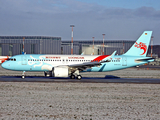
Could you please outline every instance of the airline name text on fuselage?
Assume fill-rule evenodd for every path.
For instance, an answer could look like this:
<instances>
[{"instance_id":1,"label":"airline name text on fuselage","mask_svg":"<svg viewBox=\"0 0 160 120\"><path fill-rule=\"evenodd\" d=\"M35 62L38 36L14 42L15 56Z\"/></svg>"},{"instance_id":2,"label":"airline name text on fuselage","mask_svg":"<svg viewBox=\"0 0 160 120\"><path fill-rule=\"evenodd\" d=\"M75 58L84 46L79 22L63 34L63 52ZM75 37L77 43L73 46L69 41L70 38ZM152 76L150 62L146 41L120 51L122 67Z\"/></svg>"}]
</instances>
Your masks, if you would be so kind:
<instances>
[{"instance_id":1,"label":"airline name text on fuselage","mask_svg":"<svg viewBox=\"0 0 160 120\"><path fill-rule=\"evenodd\" d=\"M84 57L68 57L68 59L84 59Z\"/></svg>"},{"instance_id":2,"label":"airline name text on fuselage","mask_svg":"<svg viewBox=\"0 0 160 120\"><path fill-rule=\"evenodd\" d=\"M61 57L51 56L46 56L46 59L61 59Z\"/></svg>"}]
</instances>

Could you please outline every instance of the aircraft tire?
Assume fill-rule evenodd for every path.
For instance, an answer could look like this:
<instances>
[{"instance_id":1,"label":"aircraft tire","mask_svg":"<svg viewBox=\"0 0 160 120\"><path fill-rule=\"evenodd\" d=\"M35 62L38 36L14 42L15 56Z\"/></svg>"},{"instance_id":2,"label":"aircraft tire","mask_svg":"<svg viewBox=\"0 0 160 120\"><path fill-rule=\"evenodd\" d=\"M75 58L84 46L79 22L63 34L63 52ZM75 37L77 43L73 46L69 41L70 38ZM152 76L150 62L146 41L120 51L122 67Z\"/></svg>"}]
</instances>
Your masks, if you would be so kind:
<instances>
[{"instance_id":1,"label":"aircraft tire","mask_svg":"<svg viewBox=\"0 0 160 120\"><path fill-rule=\"evenodd\" d=\"M71 79L75 79L75 75L71 75L70 77Z\"/></svg>"},{"instance_id":2,"label":"aircraft tire","mask_svg":"<svg viewBox=\"0 0 160 120\"><path fill-rule=\"evenodd\" d=\"M81 75L77 75L77 79L80 80L81 80L82 76Z\"/></svg>"},{"instance_id":3,"label":"aircraft tire","mask_svg":"<svg viewBox=\"0 0 160 120\"><path fill-rule=\"evenodd\" d=\"M24 77L26 76L22 75L22 79L26 78Z\"/></svg>"}]
</instances>

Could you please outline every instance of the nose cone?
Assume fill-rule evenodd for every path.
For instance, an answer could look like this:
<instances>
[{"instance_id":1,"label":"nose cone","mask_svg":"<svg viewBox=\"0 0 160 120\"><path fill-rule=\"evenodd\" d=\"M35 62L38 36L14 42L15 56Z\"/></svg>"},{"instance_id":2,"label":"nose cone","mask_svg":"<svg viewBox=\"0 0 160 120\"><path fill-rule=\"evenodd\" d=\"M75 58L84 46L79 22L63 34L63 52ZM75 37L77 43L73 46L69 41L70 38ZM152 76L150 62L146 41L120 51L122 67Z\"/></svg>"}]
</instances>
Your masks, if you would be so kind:
<instances>
[{"instance_id":1,"label":"nose cone","mask_svg":"<svg viewBox=\"0 0 160 120\"><path fill-rule=\"evenodd\" d=\"M1 64L2 68L7 69L8 69L9 64L6 62L4 62Z\"/></svg>"},{"instance_id":2,"label":"nose cone","mask_svg":"<svg viewBox=\"0 0 160 120\"><path fill-rule=\"evenodd\" d=\"M6 63L4 61L1 65L1 67L6 69Z\"/></svg>"}]
</instances>

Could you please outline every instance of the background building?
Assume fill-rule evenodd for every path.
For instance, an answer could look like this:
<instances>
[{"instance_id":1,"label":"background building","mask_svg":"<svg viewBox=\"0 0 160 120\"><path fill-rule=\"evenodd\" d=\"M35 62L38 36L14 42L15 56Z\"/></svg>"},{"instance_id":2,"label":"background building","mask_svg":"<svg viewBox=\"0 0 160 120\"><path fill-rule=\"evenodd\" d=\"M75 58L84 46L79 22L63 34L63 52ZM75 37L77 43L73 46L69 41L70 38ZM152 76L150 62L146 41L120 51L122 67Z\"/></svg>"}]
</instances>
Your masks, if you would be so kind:
<instances>
[{"instance_id":1,"label":"background building","mask_svg":"<svg viewBox=\"0 0 160 120\"><path fill-rule=\"evenodd\" d=\"M7 56L5 55L11 56L19 54L22 54L23 48L23 38L25 38L24 41L24 52L26 52L28 54L46 54L44 53L51 54L61 54L61 37L52 37L36 36L0 36L0 56Z\"/></svg>"},{"instance_id":2,"label":"background building","mask_svg":"<svg viewBox=\"0 0 160 120\"><path fill-rule=\"evenodd\" d=\"M54 37L36 36L0 36L0 56L11 56L19 54L22 54L23 48L23 38L25 38L24 41L24 52L26 52L28 54L71 54L71 41L61 41L61 37ZM118 54L122 54L126 52L133 44L136 41L127 41L121 40L117 41L117 40L110 41L106 40L108 41L104 41L104 54L108 55L112 54L116 49L117 53ZM80 41L82 40L80 40L73 41L73 54L85 54L89 55L93 54L93 42L92 40ZM101 55L102 53L103 45L102 40L97 40L95 41L94 42L94 55Z\"/></svg>"},{"instance_id":3,"label":"background building","mask_svg":"<svg viewBox=\"0 0 160 120\"><path fill-rule=\"evenodd\" d=\"M102 53L103 47L103 41L98 40L94 41L94 50L93 49L93 41L91 40L88 40L84 41L75 41L73 42L74 46L79 46L79 54L83 54L81 53L89 55L93 54L93 50L94 52L94 55L101 55L103 52ZM105 41L104 40L104 54L108 55L112 54L116 49L117 53L118 54L122 54L126 52L133 44L136 41L130 41L118 40L120 41L115 40L111 41L112 40L108 41L109 40ZM65 45L70 45L71 43L71 41L62 41L62 44ZM77 54L77 51L76 52Z\"/></svg>"},{"instance_id":4,"label":"background building","mask_svg":"<svg viewBox=\"0 0 160 120\"><path fill-rule=\"evenodd\" d=\"M66 54L70 55L71 53L71 44L63 44L62 42L61 47L61 54ZM79 47L79 46L74 45L73 48L73 54L79 55L80 48Z\"/></svg>"}]
</instances>

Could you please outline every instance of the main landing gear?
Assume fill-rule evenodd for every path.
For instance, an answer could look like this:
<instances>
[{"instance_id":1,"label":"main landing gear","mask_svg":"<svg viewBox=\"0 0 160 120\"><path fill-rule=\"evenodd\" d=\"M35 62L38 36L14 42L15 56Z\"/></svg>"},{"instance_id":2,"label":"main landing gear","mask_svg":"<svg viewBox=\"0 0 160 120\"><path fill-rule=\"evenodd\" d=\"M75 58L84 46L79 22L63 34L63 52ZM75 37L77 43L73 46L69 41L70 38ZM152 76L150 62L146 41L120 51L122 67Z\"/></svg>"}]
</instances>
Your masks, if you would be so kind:
<instances>
[{"instance_id":1,"label":"main landing gear","mask_svg":"<svg viewBox=\"0 0 160 120\"><path fill-rule=\"evenodd\" d=\"M76 79L75 78L79 80L83 77L80 75L75 76L74 74L71 74L70 78L72 79Z\"/></svg>"},{"instance_id":2,"label":"main landing gear","mask_svg":"<svg viewBox=\"0 0 160 120\"><path fill-rule=\"evenodd\" d=\"M77 75L77 79L79 80L83 77L81 75Z\"/></svg>"},{"instance_id":3,"label":"main landing gear","mask_svg":"<svg viewBox=\"0 0 160 120\"><path fill-rule=\"evenodd\" d=\"M77 79L80 80L83 77L81 75L79 75L79 70L76 70L73 75L73 73L71 73L70 77L71 79L75 79L75 78ZM75 76L75 75L77 75ZM75 75L74 75L75 74Z\"/></svg>"}]
</instances>

